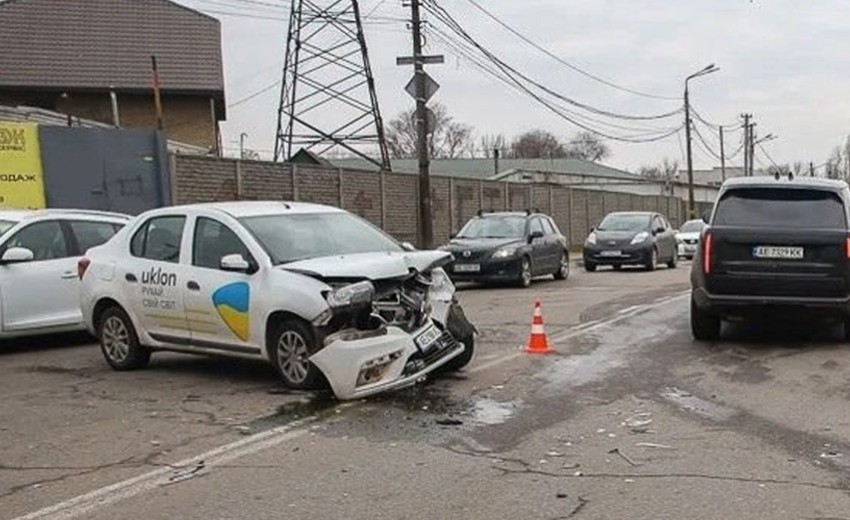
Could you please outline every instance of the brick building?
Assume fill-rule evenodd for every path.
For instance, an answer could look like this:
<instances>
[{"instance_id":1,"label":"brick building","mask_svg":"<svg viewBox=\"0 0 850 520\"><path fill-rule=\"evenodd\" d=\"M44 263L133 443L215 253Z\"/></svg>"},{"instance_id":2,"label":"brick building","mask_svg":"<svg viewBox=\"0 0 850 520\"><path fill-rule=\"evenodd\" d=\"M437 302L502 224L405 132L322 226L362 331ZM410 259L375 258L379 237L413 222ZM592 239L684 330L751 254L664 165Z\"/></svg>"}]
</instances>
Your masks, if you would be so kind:
<instances>
[{"instance_id":1,"label":"brick building","mask_svg":"<svg viewBox=\"0 0 850 520\"><path fill-rule=\"evenodd\" d=\"M157 58L162 98L164 127L170 139L207 148L217 147L220 121L226 118L219 20L166 0L0 0L0 104L33 106L106 123L114 123L110 91L116 92L120 125L129 128L156 128L156 117L152 87L151 55Z\"/></svg>"}]
</instances>

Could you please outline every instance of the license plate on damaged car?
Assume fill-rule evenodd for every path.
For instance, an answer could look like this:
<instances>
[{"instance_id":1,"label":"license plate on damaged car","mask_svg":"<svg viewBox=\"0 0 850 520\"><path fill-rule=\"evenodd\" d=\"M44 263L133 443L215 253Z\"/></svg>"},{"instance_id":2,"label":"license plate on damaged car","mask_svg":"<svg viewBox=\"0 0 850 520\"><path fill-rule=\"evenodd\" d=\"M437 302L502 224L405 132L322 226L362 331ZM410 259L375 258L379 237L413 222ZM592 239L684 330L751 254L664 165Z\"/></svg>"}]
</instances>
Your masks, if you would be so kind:
<instances>
[{"instance_id":1,"label":"license plate on damaged car","mask_svg":"<svg viewBox=\"0 0 850 520\"><path fill-rule=\"evenodd\" d=\"M753 249L753 257L767 259L804 259L804 247L770 246L755 246Z\"/></svg>"},{"instance_id":2,"label":"license plate on damaged car","mask_svg":"<svg viewBox=\"0 0 850 520\"><path fill-rule=\"evenodd\" d=\"M425 331L421 333L415 338L415 342L418 348L423 351L427 350L441 337L442 333L437 327L432 324Z\"/></svg>"},{"instance_id":3,"label":"license plate on damaged car","mask_svg":"<svg viewBox=\"0 0 850 520\"><path fill-rule=\"evenodd\" d=\"M469 273L472 272L480 272L480 264L456 264L454 267L454 271L457 272Z\"/></svg>"}]
</instances>

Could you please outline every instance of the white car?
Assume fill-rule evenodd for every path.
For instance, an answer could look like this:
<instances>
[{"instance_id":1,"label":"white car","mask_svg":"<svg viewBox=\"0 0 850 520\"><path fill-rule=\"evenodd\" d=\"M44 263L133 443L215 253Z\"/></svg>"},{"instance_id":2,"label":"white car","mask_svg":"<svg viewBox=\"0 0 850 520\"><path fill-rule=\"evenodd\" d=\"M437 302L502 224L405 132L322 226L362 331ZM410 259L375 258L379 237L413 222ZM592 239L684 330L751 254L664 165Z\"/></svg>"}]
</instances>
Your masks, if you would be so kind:
<instances>
[{"instance_id":1,"label":"white car","mask_svg":"<svg viewBox=\"0 0 850 520\"><path fill-rule=\"evenodd\" d=\"M129 222L130 216L112 213L78 210L0 210L0 338L6 338L85 329L79 304L79 285L77 263L87 249L104 243Z\"/></svg>"},{"instance_id":2,"label":"white car","mask_svg":"<svg viewBox=\"0 0 850 520\"><path fill-rule=\"evenodd\" d=\"M453 260L450 253L435 251L414 252L363 219L339 209L315 204L279 202L229 202L166 208L145 212L109 243L89 251L79 264L82 280L81 303L87 326L99 337L106 361L118 371L145 367L153 351L165 350L266 360L274 366L288 387L311 390L328 382L339 399L353 399L412 384L437 368L457 369L467 364L472 356L474 331L454 298L454 288L441 267Z\"/></svg>"},{"instance_id":3,"label":"white car","mask_svg":"<svg viewBox=\"0 0 850 520\"><path fill-rule=\"evenodd\" d=\"M705 226L704 220L691 220L684 223L676 233L676 238L678 249L678 255L692 260L698 248L699 239L702 231Z\"/></svg>"}]
</instances>

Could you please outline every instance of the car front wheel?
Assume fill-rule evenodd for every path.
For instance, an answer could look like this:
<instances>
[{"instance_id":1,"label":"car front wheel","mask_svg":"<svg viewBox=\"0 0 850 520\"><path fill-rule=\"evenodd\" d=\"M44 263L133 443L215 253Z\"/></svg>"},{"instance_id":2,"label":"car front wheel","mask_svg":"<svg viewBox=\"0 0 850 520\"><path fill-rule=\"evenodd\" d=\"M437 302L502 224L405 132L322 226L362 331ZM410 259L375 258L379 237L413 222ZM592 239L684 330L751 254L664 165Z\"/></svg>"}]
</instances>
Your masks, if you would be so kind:
<instances>
[{"instance_id":1,"label":"car front wheel","mask_svg":"<svg viewBox=\"0 0 850 520\"><path fill-rule=\"evenodd\" d=\"M522 257L520 264L519 273L519 277L517 283L520 287L525 288L529 287L531 285L533 276L532 275L532 266L529 257Z\"/></svg>"},{"instance_id":2,"label":"car front wheel","mask_svg":"<svg viewBox=\"0 0 850 520\"><path fill-rule=\"evenodd\" d=\"M667 267L671 269L675 269L677 267L678 261L678 254L674 253L671 259L667 264Z\"/></svg>"},{"instance_id":3,"label":"car front wheel","mask_svg":"<svg viewBox=\"0 0 850 520\"><path fill-rule=\"evenodd\" d=\"M98 333L100 340L102 352L108 364L114 369L120 371L126 371L144 368L149 363L151 351L140 345L136 331L129 316L119 307L109 307L102 315L99 322Z\"/></svg>"},{"instance_id":4,"label":"car front wheel","mask_svg":"<svg viewBox=\"0 0 850 520\"><path fill-rule=\"evenodd\" d=\"M657 269L658 261L658 253L657 249L653 247L649 254L649 256L645 265L645 269L648 271L654 271Z\"/></svg>"},{"instance_id":5,"label":"car front wheel","mask_svg":"<svg viewBox=\"0 0 850 520\"><path fill-rule=\"evenodd\" d=\"M307 326L297 320L286 320L279 323L274 329L269 338L269 353L271 362L288 388L300 390L311 390L318 389L324 386L324 377L321 372L308 358L317 351L313 335Z\"/></svg>"},{"instance_id":6,"label":"car front wheel","mask_svg":"<svg viewBox=\"0 0 850 520\"><path fill-rule=\"evenodd\" d=\"M721 321L719 317L698 307L696 303L691 299L690 320L693 337L699 341L713 341L719 339L721 328Z\"/></svg>"}]
</instances>

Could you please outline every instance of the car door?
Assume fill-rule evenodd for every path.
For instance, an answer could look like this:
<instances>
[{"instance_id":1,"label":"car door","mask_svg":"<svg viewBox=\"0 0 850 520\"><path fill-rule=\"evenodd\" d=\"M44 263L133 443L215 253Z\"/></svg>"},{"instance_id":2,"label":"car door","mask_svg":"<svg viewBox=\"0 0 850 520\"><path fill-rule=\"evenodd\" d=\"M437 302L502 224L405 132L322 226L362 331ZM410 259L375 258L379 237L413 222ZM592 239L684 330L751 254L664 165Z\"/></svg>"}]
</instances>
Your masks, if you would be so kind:
<instances>
[{"instance_id":1,"label":"car door","mask_svg":"<svg viewBox=\"0 0 850 520\"><path fill-rule=\"evenodd\" d=\"M38 221L25 225L0 246L0 257L10 247L28 248L33 254L33 260L28 262L0 265L0 296L2 300L2 326L4 332L21 332L44 328L63 327L81 323L82 317L79 305L79 291L76 267L77 259L73 255L68 229L60 219Z\"/></svg>"},{"instance_id":2,"label":"car door","mask_svg":"<svg viewBox=\"0 0 850 520\"><path fill-rule=\"evenodd\" d=\"M667 229L664 223L663 218L659 215L654 215L652 227L655 238L656 247L658 248L659 256L659 261L666 261L672 258L672 250L668 240L667 239Z\"/></svg>"},{"instance_id":3,"label":"car door","mask_svg":"<svg viewBox=\"0 0 850 520\"><path fill-rule=\"evenodd\" d=\"M217 218L199 215L194 219L193 226L191 273L187 282L185 296L186 316L194 347L238 353L260 354L263 337L252 336L251 317L251 303L258 290L257 263L254 256L244 242L232 228ZM224 271L221 266L222 257L235 254L242 256L251 267L245 272Z\"/></svg>"},{"instance_id":4,"label":"car door","mask_svg":"<svg viewBox=\"0 0 850 520\"><path fill-rule=\"evenodd\" d=\"M661 218L666 229L665 234L665 239L669 245L669 249L671 253L671 261L674 256L678 256L678 245L676 241L676 231L667 219L666 217L662 216Z\"/></svg>"},{"instance_id":5,"label":"car door","mask_svg":"<svg viewBox=\"0 0 850 520\"><path fill-rule=\"evenodd\" d=\"M185 255L186 227L187 216L183 214L154 215L139 225L133 232L130 243L129 258L120 264L116 282L121 284L125 302L129 305L136 321L154 340L175 345L188 345L191 338L186 320L183 289L188 281L188 265L180 262Z\"/></svg>"},{"instance_id":6,"label":"car door","mask_svg":"<svg viewBox=\"0 0 850 520\"><path fill-rule=\"evenodd\" d=\"M543 236L531 239L532 257L533 271L535 275L547 272L552 269L549 247L545 231L542 223L540 217L534 217L530 219L529 228L529 238L535 233L539 233Z\"/></svg>"},{"instance_id":7,"label":"car door","mask_svg":"<svg viewBox=\"0 0 850 520\"><path fill-rule=\"evenodd\" d=\"M548 217L542 217L542 222L546 233L548 252L552 269L555 269L560 266L560 262L565 246L562 235L561 235L553 221Z\"/></svg>"}]
</instances>

